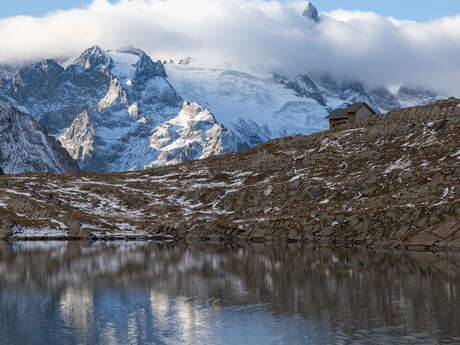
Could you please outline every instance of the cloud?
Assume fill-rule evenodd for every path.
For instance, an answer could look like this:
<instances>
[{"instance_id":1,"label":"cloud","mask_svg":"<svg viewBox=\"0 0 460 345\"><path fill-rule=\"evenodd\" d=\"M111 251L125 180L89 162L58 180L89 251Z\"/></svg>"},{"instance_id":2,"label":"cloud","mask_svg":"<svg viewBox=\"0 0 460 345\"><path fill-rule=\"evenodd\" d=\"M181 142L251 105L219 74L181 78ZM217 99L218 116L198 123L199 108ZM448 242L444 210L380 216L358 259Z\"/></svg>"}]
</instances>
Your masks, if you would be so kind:
<instances>
[{"instance_id":1,"label":"cloud","mask_svg":"<svg viewBox=\"0 0 460 345\"><path fill-rule=\"evenodd\" d=\"M89 46L98 44L106 49L132 45L144 49L154 58L203 57L214 62L228 62L247 70L257 69L263 72L284 71L290 73L308 73L316 71L326 71L338 76L355 78L366 82L369 86L406 84L414 86L422 86L454 95L460 95L460 16L446 17L426 23L398 20L367 12L337 10L329 13L321 13L321 22L316 24L299 15L306 2L300 1L227 0L122 0L114 4L105 0L95 0L86 8L54 12L40 18L20 16L0 20L0 63L22 62L43 58L76 55Z\"/></svg>"}]
</instances>

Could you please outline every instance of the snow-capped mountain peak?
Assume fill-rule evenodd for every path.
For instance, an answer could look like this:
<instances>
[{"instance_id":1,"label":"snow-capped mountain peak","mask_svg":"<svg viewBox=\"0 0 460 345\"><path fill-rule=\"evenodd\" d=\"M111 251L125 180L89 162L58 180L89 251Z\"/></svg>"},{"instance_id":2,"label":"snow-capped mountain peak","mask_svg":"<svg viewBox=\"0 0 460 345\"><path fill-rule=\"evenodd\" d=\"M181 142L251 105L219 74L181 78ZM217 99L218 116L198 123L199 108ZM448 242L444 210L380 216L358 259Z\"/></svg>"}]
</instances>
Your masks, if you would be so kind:
<instances>
[{"instance_id":1,"label":"snow-capped mountain peak","mask_svg":"<svg viewBox=\"0 0 460 345\"><path fill-rule=\"evenodd\" d=\"M87 70L90 69L99 69L103 66L110 66L111 62L110 58L103 49L96 45L84 51L80 56L72 65L78 65L82 67Z\"/></svg>"},{"instance_id":2,"label":"snow-capped mountain peak","mask_svg":"<svg viewBox=\"0 0 460 345\"><path fill-rule=\"evenodd\" d=\"M150 167L174 164L194 159L201 159L224 153L240 151L246 145L235 135L222 125L217 122L215 118L209 110L196 103L192 103L184 101L182 109L175 118L171 119L155 129L150 141L150 146L161 153L158 156L157 160L148 165Z\"/></svg>"},{"instance_id":3,"label":"snow-capped mountain peak","mask_svg":"<svg viewBox=\"0 0 460 345\"><path fill-rule=\"evenodd\" d=\"M204 122L208 122L212 124L218 123L217 122L214 117L209 110L196 103L192 102L184 101L182 109L179 113L177 117L169 121L171 124L180 125L186 125L194 120L195 123Z\"/></svg>"},{"instance_id":4,"label":"snow-capped mountain peak","mask_svg":"<svg viewBox=\"0 0 460 345\"><path fill-rule=\"evenodd\" d=\"M307 3L303 11L303 16L304 16L318 23L320 20L317 8L309 1L307 1Z\"/></svg>"}]
</instances>

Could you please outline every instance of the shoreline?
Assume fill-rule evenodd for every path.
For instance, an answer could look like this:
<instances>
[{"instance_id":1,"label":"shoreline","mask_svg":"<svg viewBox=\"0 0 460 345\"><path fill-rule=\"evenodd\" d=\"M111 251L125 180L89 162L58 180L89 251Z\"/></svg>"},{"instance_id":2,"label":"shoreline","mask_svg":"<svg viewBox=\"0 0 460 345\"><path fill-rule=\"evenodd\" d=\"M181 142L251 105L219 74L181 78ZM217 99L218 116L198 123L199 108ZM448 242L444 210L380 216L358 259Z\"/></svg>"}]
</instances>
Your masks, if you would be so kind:
<instances>
[{"instance_id":1,"label":"shoreline","mask_svg":"<svg viewBox=\"0 0 460 345\"><path fill-rule=\"evenodd\" d=\"M182 243L189 244L223 244L243 246L246 245L260 245L275 246L280 245L284 246L295 245L308 246L322 248L364 248L376 250L385 250L399 252L456 252L460 252L460 247L443 247L426 245L422 244L408 245L393 243L377 243L366 243L362 241L324 240L313 241L288 239L283 240L256 238L248 240L244 240L214 239L192 236L183 238L173 238L161 235L143 236L145 235L137 236L128 235L126 236L112 236L93 238L89 237L66 237L62 236L54 237L39 236L33 237L13 237L0 241L6 243L31 242L80 242L91 243L104 242L108 243L127 242L148 242L160 244L178 244Z\"/></svg>"}]
</instances>

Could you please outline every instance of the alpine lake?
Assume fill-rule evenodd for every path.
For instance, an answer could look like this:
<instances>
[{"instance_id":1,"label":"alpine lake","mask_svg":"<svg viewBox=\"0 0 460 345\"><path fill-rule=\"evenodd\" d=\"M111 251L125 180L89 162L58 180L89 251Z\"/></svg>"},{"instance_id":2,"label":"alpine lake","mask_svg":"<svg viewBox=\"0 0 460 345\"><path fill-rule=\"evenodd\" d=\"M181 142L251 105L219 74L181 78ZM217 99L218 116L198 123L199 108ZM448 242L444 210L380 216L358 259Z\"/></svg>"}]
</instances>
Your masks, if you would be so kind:
<instances>
[{"instance_id":1,"label":"alpine lake","mask_svg":"<svg viewBox=\"0 0 460 345\"><path fill-rule=\"evenodd\" d=\"M300 244L278 245L257 244L233 245L201 243L107 242L0 242L0 345L33 344L248 344L460 344L460 253L389 251L354 248L314 247Z\"/></svg>"}]
</instances>

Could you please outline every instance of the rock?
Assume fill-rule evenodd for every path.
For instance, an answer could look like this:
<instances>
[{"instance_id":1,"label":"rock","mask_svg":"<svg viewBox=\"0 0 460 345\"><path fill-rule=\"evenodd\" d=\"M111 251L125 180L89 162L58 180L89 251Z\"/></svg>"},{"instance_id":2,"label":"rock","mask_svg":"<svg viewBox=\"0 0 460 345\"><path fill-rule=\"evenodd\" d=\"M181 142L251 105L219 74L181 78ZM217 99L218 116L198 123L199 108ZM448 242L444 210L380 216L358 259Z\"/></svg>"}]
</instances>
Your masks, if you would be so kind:
<instances>
[{"instance_id":1,"label":"rock","mask_svg":"<svg viewBox=\"0 0 460 345\"><path fill-rule=\"evenodd\" d=\"M439 240L439 236L435 235L432 233L428 231L423 231L418 234L414 236L409 238L408 240L404 242L404 244L414 246L425 246L427 247L432 246Z\"/></svg>"},{"instance_id":2,"label":"rock","mask_svg":"<svg viewBox=\"0 0 460 345\"><path fill-rule=\"evenodd\" d=\"M150 146L158 151L158 159L148 164L148 167L155 167L180 163L191 160L203 159L209 157L231 152L236 152L241 150L246 146L243 142L226 128L219 124L209 110L204 108L198 104L185 101L181 110L178 115L155 129L150 139Z\"/></svg>"},{"instance_id":3,"label":"rock","mask_svg":"<svg viewBox=\"0 0 460 345\"><path fill-rule=\"evenodd\" d=\"M317 23L321 22L320 21L320 20L317 9L316 8L312 3L308 1L306 5L302 14L306 17L312 20Z\"/></svg>"},{"instance_id":4,"label":"rock","mask_svg":"<svg viewBox=\"0 0 460 345\"><path fill-rule=\"evenodd\" d=\"M14 222L10 219L6 217L1 217L0 222L0 240L5 240L9 238L12 234L12 229L14 225Z\"/></svg>"},{"instance_id":5,"label":"rock","mask_svg":"<svg viewBox=\"0 0 460 345\"><path fill-rule=\"evenodd\" d=\"M11 104L0 100L0 165L3 167L2 172L10 174L18 174L26 171L37 172L64 173L80 170L78 164L71 158L66 150L52 137L47 134L45 129L30 116L22 113Z\"/></svg>"}]
</instances>

